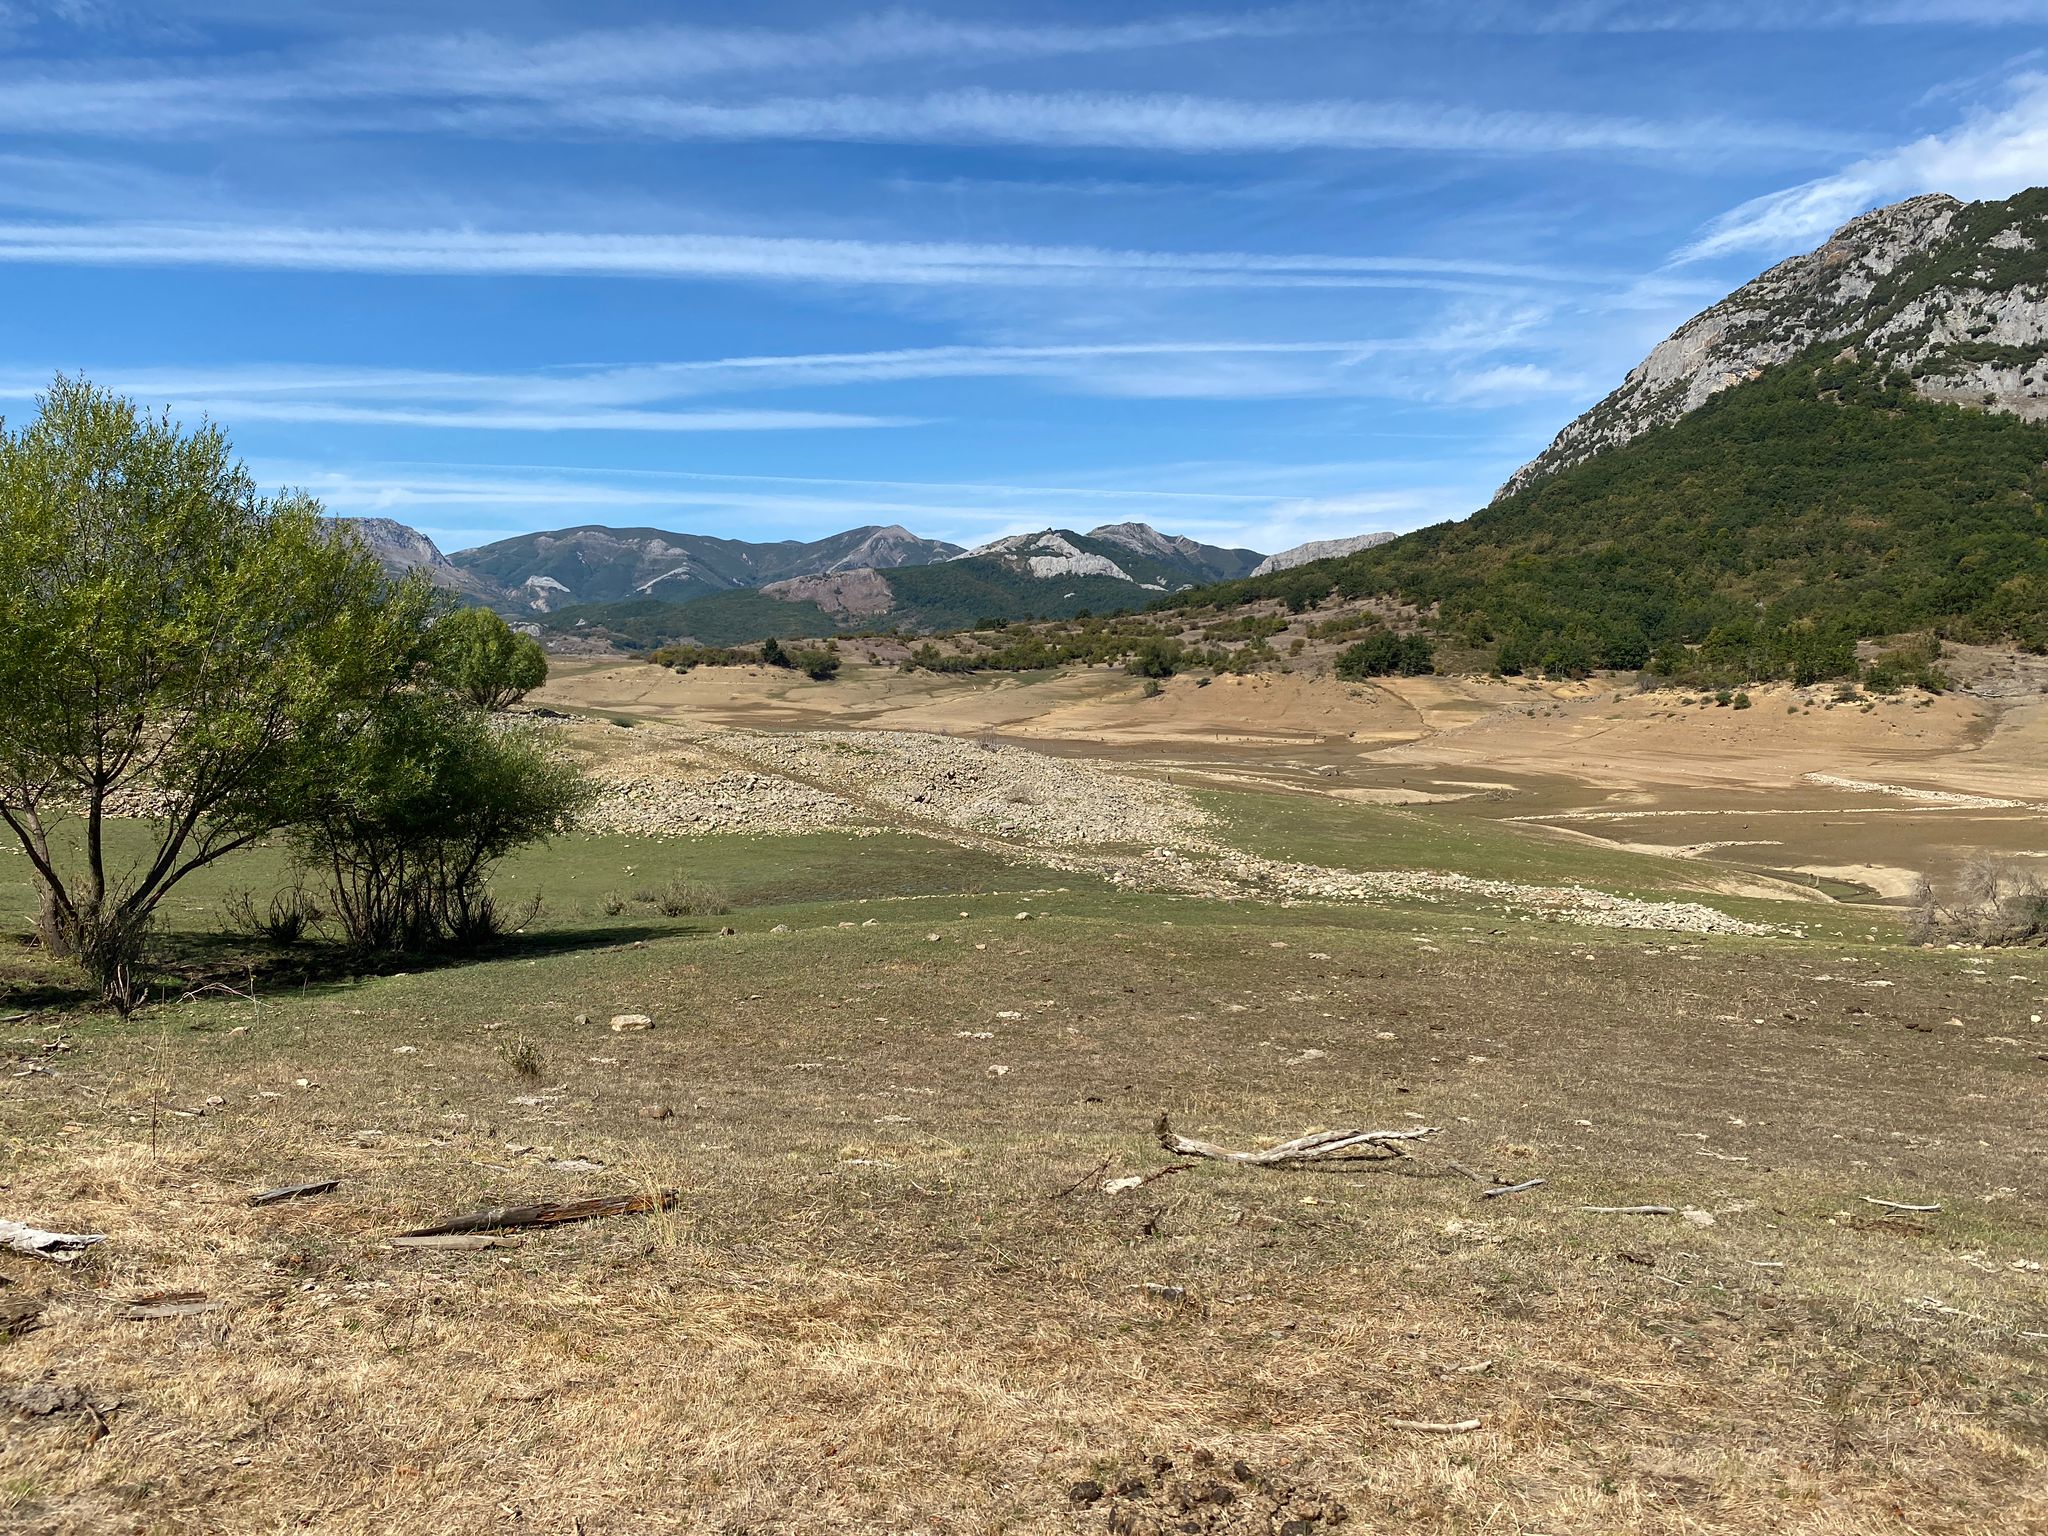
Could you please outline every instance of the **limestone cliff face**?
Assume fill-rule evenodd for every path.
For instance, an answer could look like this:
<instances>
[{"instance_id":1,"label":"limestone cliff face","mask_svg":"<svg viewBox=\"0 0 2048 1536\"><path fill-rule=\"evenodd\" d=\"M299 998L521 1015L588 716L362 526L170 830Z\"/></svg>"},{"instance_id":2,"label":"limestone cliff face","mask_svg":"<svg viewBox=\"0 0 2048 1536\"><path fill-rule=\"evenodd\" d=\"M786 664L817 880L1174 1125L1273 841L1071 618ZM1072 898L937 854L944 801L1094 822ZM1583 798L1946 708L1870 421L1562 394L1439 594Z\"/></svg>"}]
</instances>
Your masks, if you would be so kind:
<instances>
[{"instance_id":1,"label":"limestone cliff face","mask_svg":"<svg viewBox=\"0 0 2048 1536\"><path fill-rule=\"evenodd\" d=\"M1390 532L1380 531L1344 538L1311 541L1268 556L1250 572L1251 576L1268 575L1320 560L1339 557L1389 542L1396 536Z\"/></svg>"},{"instance_id":2,"label":"limestone cliff face","mask_svg":"<svg viewBox=\"0 0 2048 1536\"><path fill-rule=\"evenodd\" d=\"M1918 392L1932 398L2041 418L2048 415L2048 189L2037 188L2002 201L1965 204L1943 194L1921 196L1862 215L1846 224L1817 250L1782 262L1679 328L1628 374L1619 388L1560 432L1543 454L1516 472L1498 494L1504 496L1691 412L1716 393L1821 344L1837 345L1913 375Z\"/></svg>"}]
</instances>

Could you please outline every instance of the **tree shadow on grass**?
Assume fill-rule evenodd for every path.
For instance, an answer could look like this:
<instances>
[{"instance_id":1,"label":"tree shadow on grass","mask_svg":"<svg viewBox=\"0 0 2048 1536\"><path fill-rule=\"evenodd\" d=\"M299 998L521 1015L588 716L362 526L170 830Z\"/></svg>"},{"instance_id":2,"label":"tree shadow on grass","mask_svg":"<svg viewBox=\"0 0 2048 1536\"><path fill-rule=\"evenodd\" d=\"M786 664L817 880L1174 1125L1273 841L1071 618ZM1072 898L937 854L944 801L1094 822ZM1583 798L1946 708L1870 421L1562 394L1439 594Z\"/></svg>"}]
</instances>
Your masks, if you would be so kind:
<instances>
[{"instance_id":1,"label":"tree shadow on grass","mask_svg":"<svg viewBox=\"0 0 2048 1536\"><path fill-rule=\"evenodd\" d=\"M554 928L532 933L507 935L476 947L365 957L336 942L311 939L285 948L237 936L179 933L158 939L151 957L150 1007L204 997L267 996L294 990L310 996L338 990L368 976L423 973L514 960L622 948L659 939L701 938L716 934L716 926L625 923L594 927ZM0 1014L101 1011L95 991L77 969L26 945L12 951L0 950Z\"/></svg>"}]
</instances>

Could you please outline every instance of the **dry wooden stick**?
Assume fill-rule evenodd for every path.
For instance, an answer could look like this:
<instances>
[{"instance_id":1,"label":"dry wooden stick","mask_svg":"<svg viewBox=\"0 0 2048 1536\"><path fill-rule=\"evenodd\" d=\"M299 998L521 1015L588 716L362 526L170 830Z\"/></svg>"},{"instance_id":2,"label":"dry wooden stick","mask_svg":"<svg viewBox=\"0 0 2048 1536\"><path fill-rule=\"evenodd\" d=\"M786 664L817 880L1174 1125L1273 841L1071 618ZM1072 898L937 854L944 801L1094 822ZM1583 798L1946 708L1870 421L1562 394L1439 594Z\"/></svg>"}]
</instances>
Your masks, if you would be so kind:
<instances>
[{"instance_id":1,"label":"dry wooden stick","mask_svg":"<svg viewBox=\"0 0 2048 1536\"><path fill-rule=\"evenodd\" d=\"M1533 1189L1545 1185L1548 1179L1541 1177L1537 1177L1523 1182L1493 1187L1481 1190L1480 1199L1492 1199Z\"/></svg>"},{"instance_id":2,"label":"dry wooden stick","mask_svg":"<svg viewBox=\"0 0 2048 1536\"><path fill-rule=\"evenodd\" d=\"M389 1239L391 1247L450 1250L464 1250L518 1247L521 1239L480 1233L460 1233L422 1236L400 1236Z\"/></svg>"},{"instance_id":3,"label":"dry wooden stick","mask_svg":"<svg viewBox=\"0 0 2048 1536\"><path fill-rule=\"evenodd\" d=\"M1658 1205L1648 1205L1613 1207L1583 1205L1579 1209L1584 1212L1602 1214L1667 1215L1677 1214L1676 1208Z\"/></svg>"},{"instance_id":4,"label":"dry wooden stick","mask_svg":"<svg viewBox=\"0 0 2048 1536\"><path fill-rule=\"evenodd\" d=\"M103 1234L70 1234L40 1230L12 1220L0 1219L0 1246L25 1255L47 1259L61 1263L72 1262L82 1250L107 1240Z\"/></svg>"},{"instance_id":5,"label":"dry wooden stick","mask_svg":"<svg viewBox=\"0 0 2048 1536\"><path fill-rule=\"evenodd\" d=\"M123 1316L123 1320L140 1321L204 1314L225 1309L227 1302L209 1299L202 1291L170 1291L144 1294L130 1299L128 1311Z\"/></svg>"},{"instance_id":6,"label":"dry wooden stick","mask_svg":"<svg viewBox=\"0 0 2048 1536\"><path fill-rule=\"evenodd\" d=\"M652 1195L621 1195L493 1208L451 1218L402 1234L406 1237L425 1237L556 1225L609 1216L672 1210L680 1201L675 1190L664 1190Z\"/></svg>"},{"instance_id":7,"label":"dry wooden stick","mask_svg":"<svg viewBox=\"0 0 2048 1536\"><path fill-rule=\"evenodd\" d=\"M1926 1213L1938 1213L1943 1209L1939 1203L1925 1204L1903 1203L1865 1195L1860 1198L1866 1203L1897 1212Z\"/></svg>"},{"instance_id":8,"label":"dry wooden stick","mask_svg":"<svg viewBox=\"0 0 2048 1536\"><path fill-rule=\"evenodd\" d=\"M1102 1193L1109 1194L1125 1193L1148 1185L1172 1174L1187 1170L1196 1165L1184 1162L1170 1164L1148 1173L1136 1175L1130 1175L1106 1181L1100 1187Z\"/></svg>"},{"instance_id":9,"label":"dry wooden stick","mask_svg":"<svg viewBox=\"0 0 2048 1536\"><path fill-rule=\"evenodd\" d=\"M279 1202L331 1192L338 1187L339 1178L332 1178L304 1184L280 1187L260 1192L251 1196L249 1203L253 1208Z\"/></svg>"},{"instance_id":10,"label":"dry wooden stick","mask_svg":"<svg viewBox=\"0 0 2048 1536\"><path fill-rule=\"evenodd\" d=\"M1441 1128L1426 1126L1405 1130L1370 1131L1343 1129L1311 1133L1265 1149L1240 1152L1173 1133L1164 1112L1155 1121L1155 1131L1161 1147L1177 1156L1205 1158L1254 1166L1292 1166L1304 1164L1404 1158L1410 1155L1399 1143L1434 1135Z\"/></svg>"},{"instance_id":11,"label":"dry wooden stick","mask_svg":"<svg viewBox=\"0 0 2048 1536\"><path fill-rule=\"evenodd\" d=\"M1098 1180L1109 1168L1110 1160L1106 1158L1092 1169L1082 1175L1072 1183L1049 1197L1053 1200L1059 1200Z\"/></svg>"},{"instance_id":12,"label":"dry wooden stick","mask_svg":"<svg viewBox=\"0 0 2048 1536\"><path fill-rule=\"evenodd\" d=\"M1463 1163L1453 1160L1446 1163L1447 1168L1466 1177L1476 1183L1489 1186L1495 1183L1496 1179L1475 1170Z\"/></svg>"}]
</instances>

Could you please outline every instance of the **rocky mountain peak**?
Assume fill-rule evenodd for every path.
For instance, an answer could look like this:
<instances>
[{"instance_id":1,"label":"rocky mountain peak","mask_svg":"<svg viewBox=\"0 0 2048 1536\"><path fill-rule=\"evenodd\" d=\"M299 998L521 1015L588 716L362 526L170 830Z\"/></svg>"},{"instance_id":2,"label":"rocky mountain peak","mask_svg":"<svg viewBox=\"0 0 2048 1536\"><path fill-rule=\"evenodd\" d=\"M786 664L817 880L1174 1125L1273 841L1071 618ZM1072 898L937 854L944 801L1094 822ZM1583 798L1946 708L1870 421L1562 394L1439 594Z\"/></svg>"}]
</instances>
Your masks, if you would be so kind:
<instances>
[{"instance_id":1,"label":"rocky mountain peak","mask_svg":"<svg viewBox=\"0 0 2048 1536\"><path fill-rule=\"evenodd\" d=\"M1842 343L1872 362L1909 372L1923 396L2036 416L2048 415L2048 189L2035 189L2002 201L1966 203L1942 194L1923 195L1860 215L1843 225L1819 249L1783 261L1680 327L1629 373L1619 388L1560 432L1543 454L1516 472L1498 494L1505 496L1691 412L1717 393L1823 343Z\"/></svg>"}]
</instances>

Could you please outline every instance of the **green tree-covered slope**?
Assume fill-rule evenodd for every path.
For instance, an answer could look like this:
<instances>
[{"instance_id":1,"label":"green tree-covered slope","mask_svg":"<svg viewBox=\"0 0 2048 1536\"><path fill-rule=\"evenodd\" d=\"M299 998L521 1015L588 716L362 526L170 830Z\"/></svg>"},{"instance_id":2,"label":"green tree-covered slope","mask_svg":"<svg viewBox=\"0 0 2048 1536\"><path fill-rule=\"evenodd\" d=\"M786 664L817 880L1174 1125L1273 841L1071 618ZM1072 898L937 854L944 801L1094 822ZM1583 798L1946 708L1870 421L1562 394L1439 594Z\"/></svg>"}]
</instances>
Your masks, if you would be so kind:
<instances>
[{"instance_id":1,"label":"green tree-covered slope","mask_svg":"<svg viewBox=\"0 0 2048 1536\"><path fill-rule=\"evenodd\" d=\"M1468 519L1418 531L1376 549L1267 576L1176 594L1169 607L1278 597L1304 608L1330 596L1392 595L1417 606L1445 633L1493 649L1507 668L1634 667L1710 641L1717 656L1753 676L1799 675L1850 639L1932 628L1959 639L2012 641L2048 649L2048 424L1926 400L1903 374L1809 354L1717 395L1689 415L1505 497Z\"/></svg>"}]
</instances>

